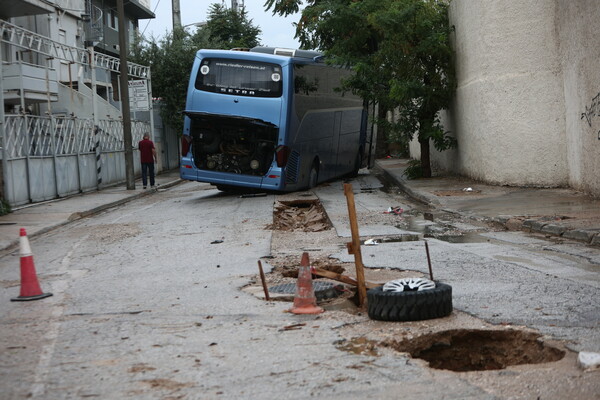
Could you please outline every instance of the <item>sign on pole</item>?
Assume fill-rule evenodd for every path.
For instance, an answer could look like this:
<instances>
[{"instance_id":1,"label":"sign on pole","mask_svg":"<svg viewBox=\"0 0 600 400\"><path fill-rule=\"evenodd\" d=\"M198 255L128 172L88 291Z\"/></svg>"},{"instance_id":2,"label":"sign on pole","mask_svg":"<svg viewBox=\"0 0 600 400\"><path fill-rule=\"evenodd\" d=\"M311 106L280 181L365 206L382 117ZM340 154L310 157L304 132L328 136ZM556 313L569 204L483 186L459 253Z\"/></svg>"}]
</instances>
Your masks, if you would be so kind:
<instances>
[{"instance_id":1,"label":"sign on pole","mask_svg":"<svg viewBox=\"0 0 600 400\"><path fill-rule=\"evenodd\" d=\"M147 80L128 80L129 90L129 98L131 111L147 111L150 109L149 104Z\"/></svg>"}]
</instances>

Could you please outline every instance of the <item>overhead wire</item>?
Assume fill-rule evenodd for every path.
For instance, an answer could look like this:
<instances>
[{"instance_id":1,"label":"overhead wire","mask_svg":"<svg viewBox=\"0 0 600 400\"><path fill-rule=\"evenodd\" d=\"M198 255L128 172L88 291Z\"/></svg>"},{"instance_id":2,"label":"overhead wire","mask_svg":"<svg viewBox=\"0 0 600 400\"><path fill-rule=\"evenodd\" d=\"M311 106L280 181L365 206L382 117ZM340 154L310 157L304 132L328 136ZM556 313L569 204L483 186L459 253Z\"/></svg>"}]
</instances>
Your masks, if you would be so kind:
<instances>
[{"instance_id":1,"label":"overhead wire","mask_svg":"<svg viewBox=\"0 0 600 400\"><path fill-rule=\"evenodd\" d=\"M150 18L146 25L140 36L143 36L150 23L153 20L151 19ZM159 4L160 4L160 0L158 0L154 8L153 12L155 15L156 9L157 9Z\"/></svg>"}]
</instances>

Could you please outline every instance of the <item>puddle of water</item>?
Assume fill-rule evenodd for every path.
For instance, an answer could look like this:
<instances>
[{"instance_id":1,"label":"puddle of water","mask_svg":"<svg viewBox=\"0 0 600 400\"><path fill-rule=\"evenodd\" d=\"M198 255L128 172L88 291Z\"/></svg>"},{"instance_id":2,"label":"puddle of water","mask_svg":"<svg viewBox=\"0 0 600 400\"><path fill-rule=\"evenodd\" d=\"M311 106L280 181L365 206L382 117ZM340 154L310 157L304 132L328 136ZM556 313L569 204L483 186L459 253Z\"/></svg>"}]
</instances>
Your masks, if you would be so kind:
<instances>
[{"instance_id":1,"label":"puddle of water","mask_svg":"<svg viewBox=\"0 0 600 400\"><path fill-rule=\"evenodd\" d=\"M352 353L357 355L380 356L376 348L377 342L367 339L363 337L359 337L349 340L342 340L335 343L336 348L340 350Z\"/></svg>"},{"instance_id":2,"label":"puddle of water","mask_svg":"<svg viewBox=\"0 0 600 400\"><path fill-rule=\"evenodd\" d=\"M433 238L444 241L450 243L460 244L471 243L479 243L490 242L491 240L480 235L476 233L466 233L459 235L450 235L426 234L423 236L426 238Z\"/></svg>"},{"instance_id":3,"label":"puddle of water","mask_svg":"<svg viewBox=\"0 0 600 400\"><path fill-rule=\"evenodd\" d=\"M402 234L404 235L389 237L383 237L378 239L374 239L379 243L392 243L407 242L416 241L420 240L420 236L417 234ZM364 241L362 244L365 245Z\"/></svg>"}]
</instances>

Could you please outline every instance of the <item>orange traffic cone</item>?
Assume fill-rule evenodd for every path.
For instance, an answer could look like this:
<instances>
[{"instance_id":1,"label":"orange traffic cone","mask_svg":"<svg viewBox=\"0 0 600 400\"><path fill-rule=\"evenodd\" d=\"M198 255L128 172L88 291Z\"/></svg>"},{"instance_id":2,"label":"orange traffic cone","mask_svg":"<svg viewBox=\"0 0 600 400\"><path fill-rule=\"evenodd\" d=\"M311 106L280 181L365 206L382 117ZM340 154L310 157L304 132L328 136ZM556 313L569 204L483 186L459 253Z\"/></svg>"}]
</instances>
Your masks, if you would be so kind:
<instances>
[{"instance_id":1,"label":"orange traffic cone","mask_svg":"<svg viewBox=\"0 0 600 400\"><path fill-rule=\"evenodd\" d=\"M52 296L52 293L43 293L40 287L37 277L34 264L33 257L25 228L20 228L20 258L21 280L21 285L20 296L16 298L12 298L11 301L25 301L36 300L51 296Z\"/></svg>"},{"instance_id":2,"label":"orange traffic cone","mask_svg":"<svg viewBox=\"0 0 600 400\"><path fill-rule=\"evenodd\" d=\"M290 311L295 314L317 314L323 312L324 310L316 305L316 299L312 283L312 274L310 269L308 253L304 252L301 261L298 273L298 277L293 307Z\"/></svg>"}]
</instances>

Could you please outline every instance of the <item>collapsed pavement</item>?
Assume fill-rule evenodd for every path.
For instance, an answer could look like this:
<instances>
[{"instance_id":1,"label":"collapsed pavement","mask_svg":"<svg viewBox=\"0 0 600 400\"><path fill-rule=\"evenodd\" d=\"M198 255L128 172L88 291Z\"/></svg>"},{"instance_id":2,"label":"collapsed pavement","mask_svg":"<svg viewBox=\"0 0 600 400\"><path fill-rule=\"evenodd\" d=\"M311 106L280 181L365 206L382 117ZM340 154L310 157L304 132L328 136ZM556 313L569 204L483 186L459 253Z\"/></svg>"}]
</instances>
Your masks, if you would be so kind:
<instances>
[{"instance_id":1,"label":"collapsed pavement","mask_svg":"<svg viewBox=\"0 0 600 400\"><path fill-rule=\"evenodd\" d=\"M401 277L424 277L428 274L423 239L427 238L431 247L434 273L440 281L451 283L454 288L454 311L449 317L413 322L383 322L370 320L364 311L356 308L355 290L346 284L338 296L318 301L327 312L318 318L344 318L340 313L347 315L348 322L338 328L343 338L336 345L339 350L376 357L390 350L409 355L419 365L464 373L463 378L491 392L517 398L528 398L534 388L536 393L552 398L578 393L583 398L592 398L600 392L600 383L577 367L577 354L585 350L600 351L598 300L599 280L587 281L585 276L567 276L559 270L560 256L550 263L551 271L531 269L515 256L497 254L503 244L516 245L515 240L523 241L525 250L533 253L560 251L561 243L523 237L515 239L505 227L483 220L429 208L424 211L407 204L385 208L374 195L385 188L369 177L355 180L355 193L359 198L359 217L366 279L381 284ZM311 198L309 203L322 205L326 216L312 216L309 221L331 221L331 228L313 230L284 224L288 228L274 231L271 257L263 259L270 269L268 275L271 284L294 281L294 268L299 264L301 251L309 251L313 265L355 276L353 260L345 248L349 236L348 221L342 206L334 201L334 192L341 189L338 183L322 185L316 189L314 198L305 193L299 195L301 199ZM287 194L286 204L304 201ZM600 265L600 257L588 257L590 265ZM560 388L542 388L550 382L561 382ZM566 374L577 379L567 384L562 377ZM247 289L260 296L255 284ZM290 293L278 300L293 301ZM580 299L591 299L589 304L581 304ZM498 372L506 369L513 371L508 375ZM586 257L583 250L573 257ZM279 205L274 218L282 213ZM289 329L303 329L303 325L294 326ZM487 252L491 254L490 261L485 261ZM315 281L325 281L314 275ZM519 299L528 298L524 305Z\"/></svg>"}]
</instances>

